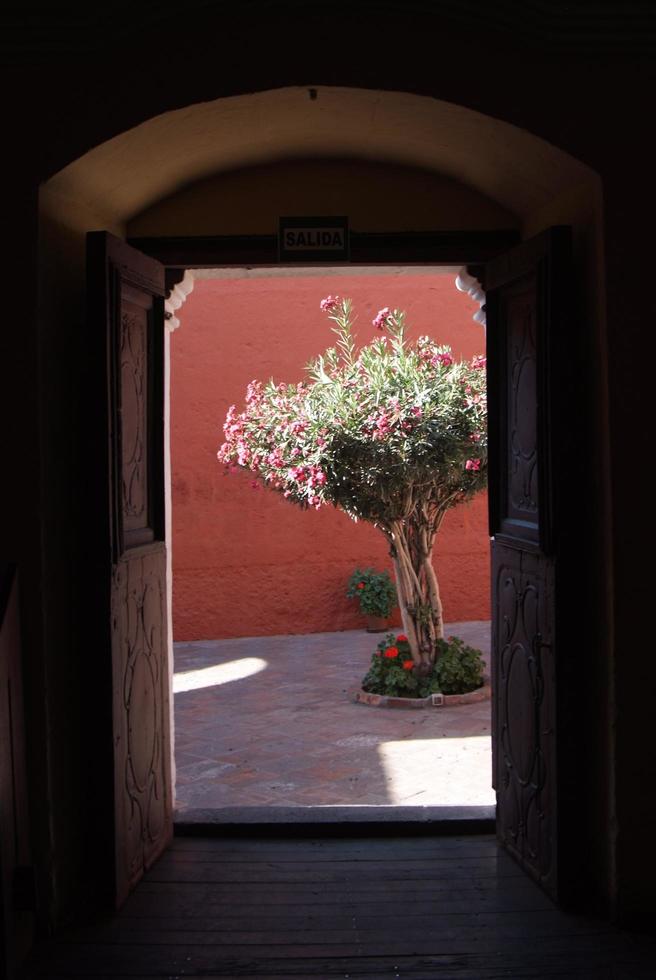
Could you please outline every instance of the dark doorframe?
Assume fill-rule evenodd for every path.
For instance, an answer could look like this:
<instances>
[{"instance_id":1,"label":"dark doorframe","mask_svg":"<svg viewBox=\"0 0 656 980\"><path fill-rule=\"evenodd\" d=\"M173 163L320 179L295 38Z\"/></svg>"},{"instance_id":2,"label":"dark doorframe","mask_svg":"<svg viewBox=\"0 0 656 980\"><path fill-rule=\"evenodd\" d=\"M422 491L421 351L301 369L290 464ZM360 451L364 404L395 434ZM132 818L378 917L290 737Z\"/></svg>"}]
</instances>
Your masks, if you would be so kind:
<instances>
[{"instance_id":1,"label":"dark doorframe","mask_svg":"<svg viewBox=\"0 0 656 980\"><path fill-rule=\"evenodd\" d=\"M320 268L324 264L332 269L357 265L404 266L420 265L463 266L477 279L483 282L486 263L517 245L520 240L519 231L512 229L477 231L391 232L350 232L350 260L342 262L319 263L309 260L302 263ZM279 262L277 234L269 235L185 236L142 237L128 238L127 244L155 259L165 267L168 292L181 281L187 269L261 267L290 268L292 264ZM487 807L455 808L460 812L445 814L454 808L444 808L445 818L439 823L451 832L481 833L494 831L494 820L490 818ZM213 826L211 819L207 825L176 823L178 831L198 833ZM389 818L382 823L377 820L366 823L370 830L390 828ZM403 828L421 827L403 822Z\"/></svg>"},{"instance_id":2,"label":"dark doorframe","mask_svg":"<svg viewBox=\"0 0 656 980\"><path fill-rule=\"evenodd\" d=\"M578 473L570 444L572 440L571 412L578 414L583 395L572 382L572 372L582 359L575 340L566 326L569 316L557 317L557 334L537 351L541 384L538 401L549 404L549 432L535 433L547 450L558 436L558 450L550 453L553 493L543 502L546 510L556 505L559 526L557 556L559 568L558 611L553 617L562 637L571 632L577 613L576 593L571 589L576 539L576 515L566 500L569 475ZM511 229L479 231L351 233L350 261L342 263L304 263L317 266L390 265L464 266L485 288L498 279L498 270L510 269L518 254L532 256L542 248L542 235L512 251L520 242L519 231ZM185 269L221 267L279 266L277 235L135 238L128 243L156 259L167 269L167 286L171 288L183 277ZM558 807L558 834L554 834L560 856L559 868L566 871L557 883L538 880L561 901L571 905L579 904L576 894L577 868L581 862L574 833L575 813L581 802L574 759L566 757L566 746L579 739L581 724L572 720L571 697L562 697L555 726L563 749L562 771L558 766L557 781L564 806ZM549 326L558 310L568 312L576 302L567 275L549 276L543 267L537 273L538 290L537 323ZM561 673L557 689L574 689L581 670L570 656ZM497 316L498 298L492 289L491 302L497 325L507 318ZM512 764L512 753L507 753L503 765ZM493 609L493 628L500 611ZM532 873L531 861L520 861ZM472 826L468 832L477 832L482 828Z\"/></svg>"},{"instance_id":3,"label":"dark doorframe","mask_svg":"<svg viewBox=\"0 0 656 980\"><path fill-rule=\"evenodd\" d=\"M478 231L392 232L371 233L350 231L350 260L342 265L369 265L378 264L403 265L422 264L479 266L509 249L520 242L519 231L512 229ZM156 259L169 269L204 268L252 265L278 265L278 239L275 235L247 235L128 238L128 244Z\"/></svg>"}]
</instances>

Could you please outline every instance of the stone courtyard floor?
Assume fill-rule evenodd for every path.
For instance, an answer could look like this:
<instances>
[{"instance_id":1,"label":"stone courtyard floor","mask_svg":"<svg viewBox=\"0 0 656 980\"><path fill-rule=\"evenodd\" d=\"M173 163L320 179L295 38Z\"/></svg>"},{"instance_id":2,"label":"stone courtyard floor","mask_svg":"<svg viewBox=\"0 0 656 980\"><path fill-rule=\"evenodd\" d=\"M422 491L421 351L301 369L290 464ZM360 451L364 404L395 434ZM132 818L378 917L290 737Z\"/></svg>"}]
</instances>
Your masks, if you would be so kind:
<instances>
[{"instance_id":1,"label":"stone courtyard floor","mask_svg":"<svg viewBox=\"0 0 656 980\"><path fill-rule=\"evenodd\" d=\"M357 631L176 643L174 686L175 712L176 810L180 818L193 809L211 810L229 807L388 806L492 806L490 739L490 702L455 707L406 710L373 707L351 702L348 691L358 687L381 635ZM445 630L482 650L489 663L489 622L450 623Z\"/></svg>"}]
</instances>

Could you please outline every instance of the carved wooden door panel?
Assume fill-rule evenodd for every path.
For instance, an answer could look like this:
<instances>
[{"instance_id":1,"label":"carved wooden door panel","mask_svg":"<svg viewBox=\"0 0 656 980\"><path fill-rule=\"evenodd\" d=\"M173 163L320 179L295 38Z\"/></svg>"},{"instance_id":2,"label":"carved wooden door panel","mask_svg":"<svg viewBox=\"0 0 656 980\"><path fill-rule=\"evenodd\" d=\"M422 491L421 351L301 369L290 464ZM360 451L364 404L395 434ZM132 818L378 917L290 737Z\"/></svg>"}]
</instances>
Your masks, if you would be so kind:
<instances>
[{"instance_id":1,"label":"carved wooden door panel","mask_svg":"<svg viewBox=\"0 0 656 980\"><path fill-rule=\"evenodd\" d=\"M554 898L559 895L558 786L558 740L563 734L557 727L558 638L556 634L557 565L554 473L558 435L554 399L558 386L558 359L554 355L565 336L568 308L569 228L554 228L491 262L485 272L487 326L490 460L489 467L490 531L492 538L493 779L497 796L497 832L500 842Z\"/></svg>"},{"instance_id":2,"label":"carved wooden door panel","mask_svg":"<svg viewBox=\"0 0 656 980\"><path fill-rule=\"evenodd\" d=\"M104 232L88 235L88 272L92 329L104 328L106 340L108 471L108 525L111 566L107 577L111 609L112 707L114 778L115 899L117 906L172 839L171 744L168 673L163 448L164 269L160 264Z\"/></svg>"}]
</instances>

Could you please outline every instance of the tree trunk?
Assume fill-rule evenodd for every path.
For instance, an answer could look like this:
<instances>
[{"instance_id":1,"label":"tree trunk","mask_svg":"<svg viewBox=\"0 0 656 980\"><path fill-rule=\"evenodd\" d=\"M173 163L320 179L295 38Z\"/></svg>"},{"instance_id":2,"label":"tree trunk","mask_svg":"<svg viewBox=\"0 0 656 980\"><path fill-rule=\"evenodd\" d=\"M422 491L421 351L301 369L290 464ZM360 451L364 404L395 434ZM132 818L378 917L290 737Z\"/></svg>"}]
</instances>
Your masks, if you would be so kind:
<instances>
[{"instance_id":1,"label":"tree trunk","mask_svg":"<svg viewBox=\"0 0 656 980\"><path fill-rule=\"evenodd\" d=\"M444 636L442 608L437 577L432 565L432 554L434 537L428 520L419 521L411 518L394 522L386 535L390 543L390 551L394 565L399 605L405 634L418 672L428 672L436 660L436 641Z\"/></svg>"}]
</instances>

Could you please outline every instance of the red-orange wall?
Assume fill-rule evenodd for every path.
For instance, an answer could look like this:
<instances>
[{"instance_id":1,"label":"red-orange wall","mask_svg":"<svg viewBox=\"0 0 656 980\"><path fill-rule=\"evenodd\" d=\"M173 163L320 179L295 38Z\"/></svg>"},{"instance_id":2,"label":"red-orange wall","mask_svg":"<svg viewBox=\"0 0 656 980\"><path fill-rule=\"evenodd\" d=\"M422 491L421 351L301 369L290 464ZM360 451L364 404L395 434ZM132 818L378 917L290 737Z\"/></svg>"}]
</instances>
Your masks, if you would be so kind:
<instances>
[{"instance_id":1,"label":"red-orange wall","mask_svg":"<svg viewBox=\"0 0 656 980\"><path fill-rule=\"evenodd\" d=\"M244 279L199 279L181 312L182 325L171 339L171 405L173 557L173 624L175 640L345 630L364 625L355 602L345 599L346 582L356 565L392 569L383 536L369 525L357 523L329 508L304 512L270 491L252 489L248 472L226 476L215 455L223 439L222 426L229 404L242 405L246 386L251 379L299 380L305 363L333 342L329 321L319 310L319 301L329 293L350 296L360 317L355 329L362 344L376 334L370 320L383 305L406 310L410 335L430 334L440 343L450 343L458 357L484 352L484 330L471 319L478 306L455 289L453 275L397 274L393 275L303 276ZM435 559L447 621L489 618L489 554L485 493L449 513L437 539Z\"/></svg>"}]
</instances>

